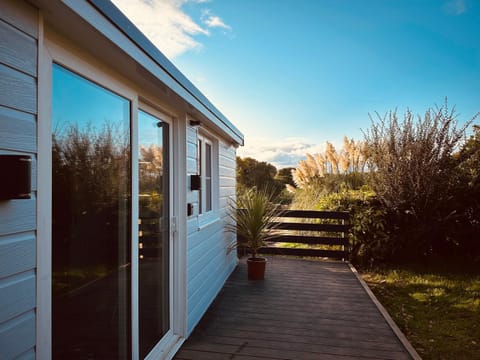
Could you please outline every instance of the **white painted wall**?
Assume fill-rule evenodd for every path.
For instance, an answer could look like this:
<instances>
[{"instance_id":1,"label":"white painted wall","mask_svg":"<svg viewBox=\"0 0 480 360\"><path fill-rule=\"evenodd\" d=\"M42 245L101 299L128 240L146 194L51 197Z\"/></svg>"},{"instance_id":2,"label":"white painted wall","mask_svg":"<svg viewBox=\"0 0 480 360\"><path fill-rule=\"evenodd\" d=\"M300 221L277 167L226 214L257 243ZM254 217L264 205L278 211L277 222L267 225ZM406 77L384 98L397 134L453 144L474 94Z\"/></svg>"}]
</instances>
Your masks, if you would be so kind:
<instances>
[{"instance_id":1,"label":"white painted wall","mask_svg":"<svg viewBox=\"0 0 480 360\"><path fill-rule=\"evenodd\" d=\"M237 264L236 251L229 250L229 245L233 240L234 235L225 231L226 214L228 199L235 196L235 163L236 152L233 146L213 134L208 135L214 142L214 155L218 154L215 163L213 176L218 180L214 182L214 207L213 214L206 219L198 214L198 191L191 191L187 181L187 202L194 205L194 214L187 219L187 335L190 334L212 302ZM189 127L187 131L187 179L192 174L197 174L197 135L199 130Z\"/></svg>"},{"instance_id":2,"label":"white painted wall","mask_svg":"<svg viewBox=\"0 0 480 360\"><path fill-rule=\"evenodd\" d=\"M35 358L34 345L35 347L36 269L36 156L37 151L36 132L37 110L37 59L38 15L36 9L23 1L7 0L0 0L0 150L0 154L18 154L32 156L32 188L31 199L0 201L0 359ZM9 171L0 168L0 172Z\"/></svg>"}]
</instances>

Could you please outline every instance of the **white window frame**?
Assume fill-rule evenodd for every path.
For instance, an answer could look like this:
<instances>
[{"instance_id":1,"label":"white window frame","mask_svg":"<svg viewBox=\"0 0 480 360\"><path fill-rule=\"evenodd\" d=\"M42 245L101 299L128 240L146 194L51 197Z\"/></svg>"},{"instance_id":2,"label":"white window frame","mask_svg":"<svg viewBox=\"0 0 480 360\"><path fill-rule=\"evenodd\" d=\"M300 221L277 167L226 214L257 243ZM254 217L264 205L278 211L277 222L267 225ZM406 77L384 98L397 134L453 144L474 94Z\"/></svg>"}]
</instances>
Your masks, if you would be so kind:
<instances>
[{"instance_id":1,"label":"white window frame","mask_svg":"<svg viewBox=\"0 0 480 360\"><path fill-rule=\"evenodd\" d=\"M173 330L174 316L173 310L174 304L174 290L173 286L174 282L173 266L174 258L174 243L173 239L174 235L172 230L172 224L170 224L169 257L171 260L169 271L169 308L169 320L170 328L167 333L163 336L162 340L157 343L145 358L145 360L161 359L165 348L168 347L168 344L175 335ZM137 109L137 122L138 120L138 111L142 111L164 122L169 124L169 139L168 143L169 147L168 152L169 158L169 167L168 171L169 175L169 213L171 218L173 213L172 198L174 194L173 183L173 163L172 159L173 149L172 139L173 119L165 113L141 100L140 99ZM138 165L138 131L135 139L136 155L136 159L135 163ZM137 180L136 187L138 192L138 166L137 168ZM137 252L136 257L138 260L138 243L139 239L137 236ZM132 296L136 296L138 301L138 292ZM138 277L138 262L137 265L137 279ZM138 196L136 203L138 208ZM138 218L138 209L137 210L137 220ZM139 326L136 331L139 332Z\"/></svg>"},{"instance_id":2,"label":"white window frame","mask_svg":"<svg viewBox=\"0 0 480 360\"><path fill-rule=\"evenodd\" d=\"M37 245L37 296L36 347L37 357L43 359L52 359L52 330L51 313L52 307L51 284L52 270L51 266L52 254L51 210L52 202L52 158L51 154L52 142L51 129L52 73L53 64L56 63L105 88L129 100L131 105L131 120L132 194L131 242L132 258L132 275L131 313L132 331L132 359L138 359L138 338L139 334L138 317L138 220L138 178L138 110L143 110L161 118L170 124L170 204L171 230L170 299L170 330L145 359L160 359L167 358L179 347L186 337L186 260L185 241L181 241L185 230L175 227L183 213L183 207L173 205L186 197L179 192L185 182L181 175L183 171L173 164L178 163L184 153L181 148L179 139L182 135L181 126L185 126L174 119L172 115L168 116L139 99L149 99L148 104L159 104L161 100L146 94L121 78L104 64L89 56L58 35L45 29L42 18L40 18L39 34L38 127ZM173 184L180 184L174 192Z\"/></svg>"},{"instance_id":3,"label":"white window frame","mask_svg":"<svg viewBox=\"0 0 480 360\"><path fill-rule=\"evenodd\" d=\"M219 220L218 209L219 180L218 161L218 140L205 130L200 130L197 136L197 160L198 172L201 176L201 188L199 192L199 216L198 214L199 229ZM210 201L211 207L208 211L206 208L207 200L206 187L207 183L206 170L206 147L207 143L210 147L211 152L210 167L211 165L210 184L211 188L210 195Z\"/></svg>"}]
</instances>

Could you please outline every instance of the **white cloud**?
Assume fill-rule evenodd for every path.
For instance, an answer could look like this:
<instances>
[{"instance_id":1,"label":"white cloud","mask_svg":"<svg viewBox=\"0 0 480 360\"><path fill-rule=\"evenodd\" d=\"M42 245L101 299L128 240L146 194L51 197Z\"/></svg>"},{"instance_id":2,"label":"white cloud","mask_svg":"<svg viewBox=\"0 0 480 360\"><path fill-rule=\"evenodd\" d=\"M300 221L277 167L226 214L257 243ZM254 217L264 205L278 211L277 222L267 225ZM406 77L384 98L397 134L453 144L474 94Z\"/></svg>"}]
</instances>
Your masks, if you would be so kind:
<instances>
[{"instance_id":1,"label":"white cloud","mask_svg":"<svg viewBox=\"0 0 480 360\"><path fill-rule=\"evenodd\" d=\"M205 25L210 28L222 28L227 30L231 30L231 27L223 22L223 20L219 17L211 14L210 10L205 10L202 15L202 20Z\"/></svg>"},{"instance_id":2,"label":"white cloud","mask_svg":"<svg viewBox=\"0 0 480 360\"><path fill-rule=\"evenodd\" d=\"M324 151L325 147L325 143L319 144L314 144L303 138L288 138L281 140L275 140L263 138L258 138L246 137L246 141L245 146L238 149L238 155L242 157L251 157L259 161L265 161L274 165L278 169L286 167L296 167L299 161L306 158L306 154L308 153L312 154Z\"/></svg>"},{"instance_id":3,"label":"white cloud","mask_svg":"<svg viewBox=\"0 0 480 360\"><path fill-rule=\"evenodd\" d=\"M117 7L160 49L168 58L173 58L189 50L201 49L202 45L195 37L201 35L206 36L210 36L209 27L221 27L226 29L230 28L219 17L212 15L206 10L210 17L203 19L204 26L196 22L182 10L182 6L188 1L200 4L208 3L210 0L112 0Z\"/></svg>"}]
</instances>

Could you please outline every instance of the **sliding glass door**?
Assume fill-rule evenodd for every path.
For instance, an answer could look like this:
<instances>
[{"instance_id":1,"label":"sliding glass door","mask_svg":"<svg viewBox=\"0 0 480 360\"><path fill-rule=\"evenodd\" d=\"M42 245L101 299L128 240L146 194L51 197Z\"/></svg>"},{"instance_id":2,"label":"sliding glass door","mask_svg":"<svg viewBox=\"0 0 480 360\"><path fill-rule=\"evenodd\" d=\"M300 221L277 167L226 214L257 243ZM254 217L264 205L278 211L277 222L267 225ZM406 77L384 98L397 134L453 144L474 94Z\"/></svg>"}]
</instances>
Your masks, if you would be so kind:
<instances>
[{"instance_id":1,"label":"sliding glass door","mask_svg":"<svg viewBox=\"0 0 480 360\"><path fill-rule=\"evenodd\" d=\"M53 70L52 121L52 315L52 353L54 359L129 359L131 354L131 173L130 138L130 101L55 64Z\"/></svg>"},{"instance_id":2,"label":"sliding glass door","mask_svg":"<svg viewBox=\"0 0 480 360\"><path fill-rule=\"evenodd\" d=\"M52 354L55 359L142 359L158 350L157 345L171 329L170 292L171 287L170 204L169 123L160 117L131 107L129 100L58 65L53 65L52 94ZM131 134L131 114L136 112L138 132ZM132 218L138 226L138 235L132 236ZM138 162L138 174L132 174L132 161ZM139 146L131 147L131 139L136 134ZM138 189L138 198L132 199L132 188Z\"/></svg>"},{"instance_id":3,"label":"sliding glass door","mask_svg":"<svg viewBox=\"0 0 480 360\"><path fill-rule=\"evenodd\" d=\"M140 358L144 358L148 354L167 332L170 328L169 307L170 269L169 218L169 155L169 124L156 117L144 111L138 111L139 175L139 275L139 340Z\"/></svg>"}]
</instances>

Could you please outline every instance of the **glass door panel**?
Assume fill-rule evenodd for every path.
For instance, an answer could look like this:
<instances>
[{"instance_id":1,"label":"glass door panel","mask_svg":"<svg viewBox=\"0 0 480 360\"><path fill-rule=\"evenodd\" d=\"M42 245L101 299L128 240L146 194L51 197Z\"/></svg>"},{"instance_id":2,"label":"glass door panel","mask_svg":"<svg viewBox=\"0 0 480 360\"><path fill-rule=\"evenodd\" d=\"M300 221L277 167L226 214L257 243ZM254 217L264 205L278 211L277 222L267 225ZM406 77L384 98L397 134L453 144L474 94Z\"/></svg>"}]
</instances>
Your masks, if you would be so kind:
<instances>
[{"instance_id":1,"label":"glass door panel","mask_svg":"<svg viewBox=\"0 0 480 360\"><path fill-rule=\"evenodd\" d=\"M130 102L108 90L73 73L58 65L53 65L52 100L52 353L54 359L131 359L131 179L130 132Z\"/></svg>"},{"instance_id":2,"label":"glass door panel","mask_svg":"<svg viewBox=\"0 0 480 360\"><path fill-rule=\"evenodd\" d=\"M139 273L139 340L140 358L144 358L148 354L167 332L170 328L169 317L169 270L170 266L169 195L169 128L167 123L143 111L139 111L138 115L139 171Z\"/></svg>"}]
</instances>

